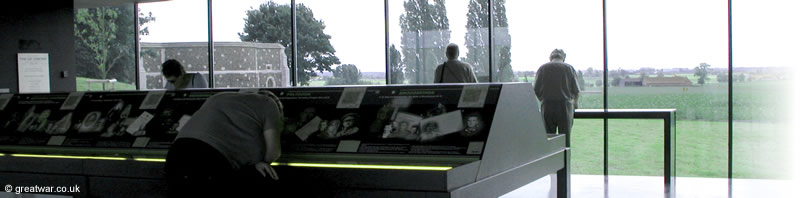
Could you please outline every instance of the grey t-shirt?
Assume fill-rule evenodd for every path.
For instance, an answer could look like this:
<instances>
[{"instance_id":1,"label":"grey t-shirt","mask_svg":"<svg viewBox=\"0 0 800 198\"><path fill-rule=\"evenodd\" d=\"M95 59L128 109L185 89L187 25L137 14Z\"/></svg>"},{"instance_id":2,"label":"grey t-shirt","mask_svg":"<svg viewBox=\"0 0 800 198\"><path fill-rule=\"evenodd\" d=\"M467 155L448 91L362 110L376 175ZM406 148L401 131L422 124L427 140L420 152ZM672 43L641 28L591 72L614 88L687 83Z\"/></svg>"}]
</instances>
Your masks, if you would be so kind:
<instances>
[{"instance_id":1,"label":"grey t-shirt","mask_svg":"<svg viewBox=\"0 0 800 198\"><path fill-rule=\"evenodd\" d=\"M476 83L477 79L475 75L471 66L467 63L461 61L455 60L449 60L442 64L438 65L435 71L435 76L434 83Z\"/></svg>"},{"instance_id":2,"label":"grey t-shirt","mask_svg":"<svg viewBox=\"0 0 800 198\"><path fill-rule=\"evenodd\" d=\"M549 62L539 67L537 72L534 86L534 90L536 95L540 101L560 101L573 100L580 92L574 68L569 64L561 62Z\"/></svg>"},{"instance_id":3,"label":"grey t-shirt","mask_svg":"<svg viewBox=\"0 0 800 198\"><path fill-rule=\"evenodd\" d=\"M176 140L182 138L192 138L203 141L216 149L227 158L234 169L238 169L243 166L263 161L266 153L266 145L263 130L277 127L280 120L278 108L274 102L264 95L248 93L222 92L209 97L206 101L178 133Z\"/></svg>"}]
</instances>

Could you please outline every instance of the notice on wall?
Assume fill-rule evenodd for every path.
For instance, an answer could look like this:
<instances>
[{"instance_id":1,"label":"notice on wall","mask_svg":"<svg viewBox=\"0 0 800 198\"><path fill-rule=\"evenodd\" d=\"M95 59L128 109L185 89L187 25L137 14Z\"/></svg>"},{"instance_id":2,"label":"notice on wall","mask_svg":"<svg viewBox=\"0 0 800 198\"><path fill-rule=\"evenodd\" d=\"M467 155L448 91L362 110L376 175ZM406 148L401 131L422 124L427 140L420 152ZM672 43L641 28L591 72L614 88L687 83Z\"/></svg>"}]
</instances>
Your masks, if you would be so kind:
<instances>
[{"instance_id":1,"label":"notice on wall","mask_svg":"<svg viewBox=\"0 0 800 198\"><path fill-rule=\"evenodd\" d=\"M18 84L20 93L49 93L50 91L49 59L48 53L18 53Z\"/></svg>"}]
</instances>

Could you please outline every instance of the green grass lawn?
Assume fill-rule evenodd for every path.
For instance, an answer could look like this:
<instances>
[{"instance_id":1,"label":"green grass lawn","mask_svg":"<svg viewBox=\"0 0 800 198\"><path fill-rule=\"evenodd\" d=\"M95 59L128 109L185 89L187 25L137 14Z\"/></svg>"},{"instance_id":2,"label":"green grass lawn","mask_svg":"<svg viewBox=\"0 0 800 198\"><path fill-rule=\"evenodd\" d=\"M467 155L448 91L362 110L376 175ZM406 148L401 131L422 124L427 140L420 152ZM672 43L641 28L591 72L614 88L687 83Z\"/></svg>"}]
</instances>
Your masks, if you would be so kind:
<instances>
[{"instance_id":1,"label":"green grass lawn","mask_svg":"<svg viewBox=\"0 0 800 198\"><path fill-rule=\"evenodd\" d=\"M677 109L678 120L699 120L722 121L727 120L727 105L728 91L727 84L716 83L703 86L691 87L608 87L608 102L609 108L616 109L666 108ZM750 120L773 121L784 119L788 112L784 105L789 103L790 84L785 81L762 81L756 82L733 83L734 120ZM580 108L603 109L603 99L602 90L593 88L594 92L581 94L579 104Z\"/></svg>"},{"instance_id":2,"label":"green grass lawn","mask_svg":"<svg viewBox=\"0 0 800 198\"><path fill-rule=\"evenodd\" d=\"M89 90L87 85L86 80L91 78L77 77L76 80L76 90L79 91L87 91ZM120 82L116 82L114 85L116 90L136 90L136 86L132 84L129 84ZM104 89L103 88L102 84L98 83L93 83L91 87L91 91L101 91ZM107 90L110 90L112 86L111 84L107 84L106 87Z\"/></svg>"},{"instance_id":3,"label":"green grass lawn","mask_svg":"<svg viewBox=\"0 0 800 198\"><path fill-rule=\"evenodd\" d=\"M787 178L792 166L789 162L790 155L787 151L790 145L790 134L780 123L752 122L736 121L734 125L733 175L737 178ZM634 175L657 176L663 175L663 125L661 120L609 120L609 175ZM677 176L727 178L727 122L678 120L677 124L676 151L676 172ZM572 173L577 174L602 174L603 137L602 126L602 119L580 119L575 121L572 136Z\"/></svg>"}]
</instances>

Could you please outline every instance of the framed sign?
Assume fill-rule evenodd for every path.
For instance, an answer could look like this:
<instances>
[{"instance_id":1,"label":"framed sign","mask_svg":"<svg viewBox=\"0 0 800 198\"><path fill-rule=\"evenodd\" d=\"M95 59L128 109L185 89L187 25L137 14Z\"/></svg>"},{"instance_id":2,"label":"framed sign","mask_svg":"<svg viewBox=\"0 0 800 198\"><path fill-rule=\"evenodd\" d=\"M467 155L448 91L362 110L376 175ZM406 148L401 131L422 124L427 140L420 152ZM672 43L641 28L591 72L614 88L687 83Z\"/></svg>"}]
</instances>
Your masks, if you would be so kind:
<instances>
[{"instance_id":1,"label":"framed sign","mask_svg":"<svg viewBox=\"0 0 800 198\"><path fill-rule=\"evenodd\" d=\"M18 53L18 81L19 93L49 93L50 91L49 59L48 53Z\"/></svg>"}]
</instances>

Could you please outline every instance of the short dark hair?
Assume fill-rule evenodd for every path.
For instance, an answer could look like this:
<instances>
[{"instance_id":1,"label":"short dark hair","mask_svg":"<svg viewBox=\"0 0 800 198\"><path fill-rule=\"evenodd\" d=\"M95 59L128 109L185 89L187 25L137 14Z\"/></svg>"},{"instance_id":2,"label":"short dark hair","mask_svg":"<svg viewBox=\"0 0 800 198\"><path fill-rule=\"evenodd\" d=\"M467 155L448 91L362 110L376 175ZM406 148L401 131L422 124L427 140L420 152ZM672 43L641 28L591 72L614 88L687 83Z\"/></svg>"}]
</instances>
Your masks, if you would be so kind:
<instances>
[{"instance_id":1,"label":"short dark hair","mask_svg":"<svg viewBox=\"0 0 800 198\"><path fill-rule=\"evenodd\" d=\"M459 48L457 44L451 43L446 46L446 55L448 59L453 59L458 58L459 52Z\"/></svg>"},{"instance_id":2,"label":"short dark hair","mask_svg":"<svg viewBox=\"0 0 800 198\"><path fill-rule=\"evenodd\" d=\"M162 64L162 73L165 77L168 76L180 76L186 73L182 64L178 61L174 59L169 59Z\"/></svg>"}]
</instances>

